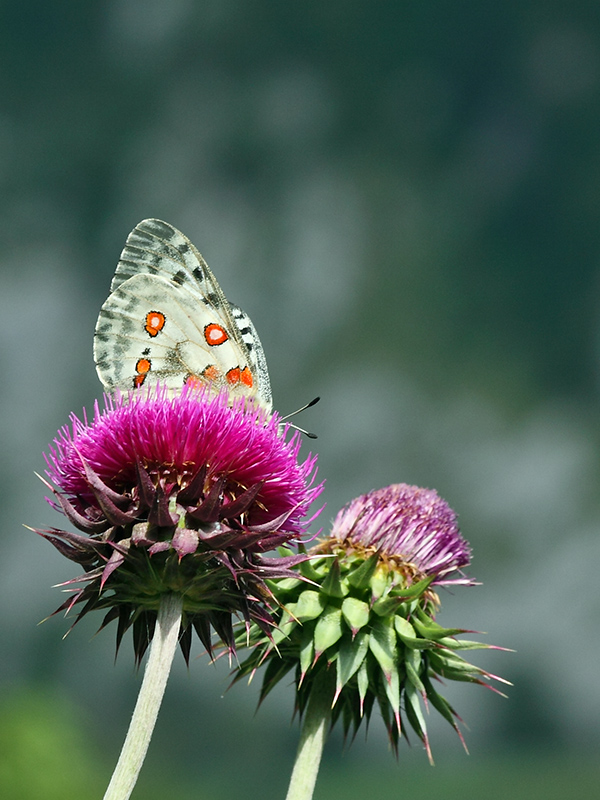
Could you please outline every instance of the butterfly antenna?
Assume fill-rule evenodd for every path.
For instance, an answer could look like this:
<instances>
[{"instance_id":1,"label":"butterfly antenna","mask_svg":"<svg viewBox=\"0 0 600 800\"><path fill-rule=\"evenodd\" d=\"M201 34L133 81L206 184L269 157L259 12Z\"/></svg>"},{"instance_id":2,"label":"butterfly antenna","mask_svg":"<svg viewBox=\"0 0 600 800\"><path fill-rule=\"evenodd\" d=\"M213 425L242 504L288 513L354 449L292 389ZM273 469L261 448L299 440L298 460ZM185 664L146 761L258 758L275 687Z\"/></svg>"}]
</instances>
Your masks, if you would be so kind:
<instances>
[{"instance_id":1,"label":"butterfly antenna","mask_svg":"<svg viewBox=\"0 0 600 800\"><path fill-rule=\"evenodd\" d=\"M282 417L281 417L280 421L283 422L313 406L320 401L320 397L318 396L300 408ZM307 436L307 438L314 439L318 438L316 434L308 431L292 423L289 423L291 427L303 434Z\"/></svg>"}]
</instances>

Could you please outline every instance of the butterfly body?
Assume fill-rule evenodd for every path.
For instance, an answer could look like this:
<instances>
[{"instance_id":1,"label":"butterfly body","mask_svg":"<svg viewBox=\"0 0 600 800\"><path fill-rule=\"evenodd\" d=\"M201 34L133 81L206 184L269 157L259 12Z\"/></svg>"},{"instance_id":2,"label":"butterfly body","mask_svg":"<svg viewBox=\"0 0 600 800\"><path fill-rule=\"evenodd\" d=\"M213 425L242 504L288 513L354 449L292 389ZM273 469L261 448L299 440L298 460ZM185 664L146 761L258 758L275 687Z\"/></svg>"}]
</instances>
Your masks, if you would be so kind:
<instances>
[{"instance_id":1,"label":"butterfly body","mask_svg":"<svg viewBox=\"0 0 600 800\"><path fill-rule=\"evenodd\" d=\"M111 292L100 311L94 338L94 356L99 377L108 392L129 390L158 383L172 390L181 390L185 385L208 384L216 391L224 389L233 397L245 396L253 399L270 412L272 408L271 390L264 353L254 325L242 309L229 303L205 261L194 246L179 230L161 220L147 219L138 224L128 237L111 284Z\"/></svg>"}]
</instances>

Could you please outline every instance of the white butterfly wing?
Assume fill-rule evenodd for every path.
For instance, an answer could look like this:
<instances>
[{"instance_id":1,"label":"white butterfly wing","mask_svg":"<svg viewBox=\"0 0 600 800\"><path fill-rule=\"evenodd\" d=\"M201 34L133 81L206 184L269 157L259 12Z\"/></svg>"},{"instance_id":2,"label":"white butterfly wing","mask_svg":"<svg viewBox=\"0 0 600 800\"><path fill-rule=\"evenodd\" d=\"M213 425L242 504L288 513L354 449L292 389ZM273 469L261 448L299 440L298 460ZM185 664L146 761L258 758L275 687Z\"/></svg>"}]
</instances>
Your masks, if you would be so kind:
<instances>
[{"instance_id":1,"label":"white butterfly wing","mask_svg":"<svg viewBox=\"0 0 600 800\"><path fill-rule=\"evenodd\" d=\"M129 235L111 285L111 293L101 310L96 328L94 351L98 375L109 392L117 388L124 390L150 382L159 381L176 390L191 378L210 383L217 388L226 387L230 393L254 396L270 411L272 404L270 385L264 353L254 326L246 314L236 306L229 304L212 273L192 243L178 230L159 220L144 220Z\"/></svg>"},{"instance_id":2,"label":"white butterfly wing","mask_svg":"<svg viewBox=\"0 0 600 800\"><path fill-rule=\"evenodd\" d=\"M178 284L186 286L190 292L195 293L217 306L227 306L227 301L211 271L199 252L187 237L171 225L158 219L146 219L139 223L130 233L120 257L111 285L111 291L115 290L120 284L137 274L155 274L172 279Z\"/></svg>"}]
</instances>

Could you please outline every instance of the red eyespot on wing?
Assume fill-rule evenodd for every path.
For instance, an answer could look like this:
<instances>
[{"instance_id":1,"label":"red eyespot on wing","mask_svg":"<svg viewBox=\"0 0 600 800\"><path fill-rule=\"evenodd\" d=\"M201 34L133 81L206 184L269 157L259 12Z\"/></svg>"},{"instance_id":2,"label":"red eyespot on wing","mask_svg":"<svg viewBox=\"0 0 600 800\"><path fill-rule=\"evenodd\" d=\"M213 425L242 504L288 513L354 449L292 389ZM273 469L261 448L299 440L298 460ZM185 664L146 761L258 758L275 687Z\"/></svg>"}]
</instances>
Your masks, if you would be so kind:
<instances>
[{"instance_id":1,"label":"red eyespot on wing","mask_svg":"<svg viewBox=\"0 0 600 800\"><path fill-rule=\"evenodd\" d=\"M221 376L221 372L219 368L215 365L209 365L202 371L202 375L206 380L211 381L217 381Z\"/></svg>"},{"instance_id":2,"label":"red eyespot on wing","mask_svg":"<svg viewBox=\"0 0 600 800\"><path fill-rule=\"evenodd\" d=\"M188 374L184 381L184 385L189 388L198 389L205 386L205 384L203 380L197 376L192 374Z\"/></svg>"},{"instance_id":3,"label":"red eyespot on wing","mask_svg":"<svg viewBox=\"0 0 600 800\"><path fill-rule=\"evenodd\" d=\"M136 364L136 369L137 375L135 375L133 380L134 388L138 388L142 386L144 382L147 375L151 368L151 361L146 358L140 358Z\"/></svg>"},{"instance_id":4,"label":"red eyespot on wing","mask_svg":"<svg viewBox=\"0 0 600 800\"><path fill-rule=\"evenodd\" d=\"M231 385L236 385L240 382L241 374L240 367L230 369L226 374L227 382Z\"/></svg>"},{"instance_id":5,"label":"red eyespot on wing","mask_svg":"<svg viewBox=\"0 0 600 800\"><path fill-rule=\"evenodd\" d=\"M253 385L253 375L250 369L246 366L240 373L240 379L243 384L251 388Z\"/></svg>"},{"instance_id":6,"label":"red eyespot on wing","mask_svg":"<svg viewBox=\"0 0 600 800\"><path fill-rule=\"evenodd\" d=\"M151 361L146 358L140 358L136 364L136 371L140 374L145 374L150 371L151 367Z\"/></svg>"},{"instance_id":7,"label":"red eyespot on wing","mask_svg":"<svg viewBox=\"0 0 600 800\"><path fill-rule=\"evenodd\" d=\"M166 319L162 312L155 311L151 311L146 315L145 324L145 330L151 337L155 337L164 327Z\"/></svg>"},{"instance_id":8,"label":"red eyespot on wing","mask_svg":"<svg viewBox=\"0 0 600 800\"><path fill-rule=\"evenodd\" d=\"M228 340L229 336L226 330L222 326L215 323L211 323L205 326L204 331L205 340L209 346L214 346L222 344Z\"/></svg>"}]
</instances>

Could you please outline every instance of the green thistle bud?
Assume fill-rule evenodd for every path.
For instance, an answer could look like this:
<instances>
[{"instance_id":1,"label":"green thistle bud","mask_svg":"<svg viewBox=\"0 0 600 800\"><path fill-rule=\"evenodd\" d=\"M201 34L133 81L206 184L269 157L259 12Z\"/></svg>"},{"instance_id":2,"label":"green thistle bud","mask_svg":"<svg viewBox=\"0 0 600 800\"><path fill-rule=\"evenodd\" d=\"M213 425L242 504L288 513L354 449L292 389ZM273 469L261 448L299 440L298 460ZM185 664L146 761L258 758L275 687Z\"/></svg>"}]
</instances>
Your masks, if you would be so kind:
<instances>
[{"instance_id":1,"label":"green thistle bud","mask_svg":"<svg viewBox=\"0 0 600 800\"><path fill-rule=\"evenodd\" d=\"M331 687L332 724L341 718L345 733L356 732L362 720L370 718L373 708L378 705L395 753L406 720L422 740L431 761L431 753L423 711L430 704L451 724L461 738L454 709L432 684L434 678L472 682L492 688L488 681L501 679L465 661L459 651L492 646L455 638L466 630L444 628L434 621L440 603L435 586L453 584L471 585L475 582L459 571L470 562L470 549L458 530L455 514L434 491L398 484L355 499L338 514L330 536L309 551L310 560L297 566L298 577L268 582L281 607L278 627L269 638L255 627L251 634L252 654L239 666L236 681L264 666L261 701L284 675L295 670L297 708L302 715L313 693L327 685Z\"/></svg>"}]
</instances>

